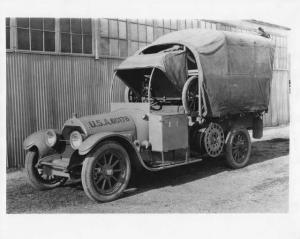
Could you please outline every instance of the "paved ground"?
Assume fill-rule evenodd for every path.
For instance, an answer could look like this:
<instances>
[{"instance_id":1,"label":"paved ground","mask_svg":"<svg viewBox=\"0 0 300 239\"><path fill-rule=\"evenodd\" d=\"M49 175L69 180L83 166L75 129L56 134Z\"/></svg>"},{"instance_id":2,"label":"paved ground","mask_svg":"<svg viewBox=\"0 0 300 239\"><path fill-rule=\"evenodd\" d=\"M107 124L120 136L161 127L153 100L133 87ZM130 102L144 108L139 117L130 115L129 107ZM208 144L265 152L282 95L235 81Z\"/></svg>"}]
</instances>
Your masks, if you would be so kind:
<instances>
[{"instance_id":1,"label":"paved ground","mask_svg":"<svg viewBox=\"0 0 300 239\"><path fill-rule=\"evenodd\" d=\"M288 212L288 200L289 178L288 170L289 160L289 130L287 126L278 128L269 128L264 131L264 138L259 141L255 140L252 147L251 164L245 168L237 170L229 170L221 159L208 160L195 164L163 171L158 173L149 173L139 180L138 188L130 188L120 200L103 204L94 203L86 197L80 184L69 184L53 190L40 192L32 188L27 182L23 171L12 172L7 174L7 213L128 213L142 213L147 212L154 213L175 212L204 213L209 212L213 213L224 212L234 213L251 212Z\"/></svg>"}]
</instances>

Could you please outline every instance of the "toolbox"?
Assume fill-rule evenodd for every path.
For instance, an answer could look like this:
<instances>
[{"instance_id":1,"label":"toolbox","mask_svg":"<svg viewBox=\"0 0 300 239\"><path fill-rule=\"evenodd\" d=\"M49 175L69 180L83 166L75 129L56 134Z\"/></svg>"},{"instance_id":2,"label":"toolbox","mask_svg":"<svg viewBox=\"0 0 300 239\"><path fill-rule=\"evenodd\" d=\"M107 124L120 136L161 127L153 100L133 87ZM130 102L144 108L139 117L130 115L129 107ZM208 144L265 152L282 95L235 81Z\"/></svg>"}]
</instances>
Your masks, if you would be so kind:
<instances>
[{"instance_id":1,"label":"toolbox","mask_svg":"<svg viewBox=\"0 0 300 239\"><path fill-rule=\"evenodd\" d=\"M172 114L168 113L151 113L149 116L149 140L152 146L152 151L163 152L180 149L188 149L188 120L187 116L183 114L173 113Z\"/></svg>"}]
</instances>

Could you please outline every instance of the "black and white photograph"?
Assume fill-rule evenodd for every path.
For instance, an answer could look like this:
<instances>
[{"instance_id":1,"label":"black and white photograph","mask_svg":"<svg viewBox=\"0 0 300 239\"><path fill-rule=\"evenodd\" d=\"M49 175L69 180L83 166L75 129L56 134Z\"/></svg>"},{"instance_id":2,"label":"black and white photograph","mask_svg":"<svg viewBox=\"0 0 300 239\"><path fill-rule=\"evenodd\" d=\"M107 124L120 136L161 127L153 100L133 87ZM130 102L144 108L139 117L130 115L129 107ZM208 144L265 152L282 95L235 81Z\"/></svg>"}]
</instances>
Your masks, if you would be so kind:
<instances>
[{"instance_id":1,"label":"black and white photograph","mask_svg":"<svg viewBox=\"0 0 300 239\"><path fill-rule=\"evenodd\" d=\"M2 29L1 80L5 86L1 92L1 108L3 112L3 126L1 163L1 215L0 238L17 238L20 232L9 233L8 228L22 224L31 225L34 231L42 221L52 226L38 229L40 233L55 230L53 235L45 235L46 238L68 235L70 227L79 227L81 220L87 228L94 228L86 234L78 228L73 228L72 237L88 238L97 235L96 230L101 230L101 236L116 237L125 236L116 228L139 228L140 233L151 232L146 238L154 238L156 227L162 236L164 228L179 227L190 220L195 230L208 226L204 233L212 233L211 238L224 237L222 232L217 236L212 222L215 218L224 230L235 231L227 237L239 238L234 225L238 228L262 223L245 238L300 238L300 231L294 226L299 217L299 170L296 151L298 146L291 144L299 131L293 126L299 119L297 102L291 96L299 85L292 72L298 61L294 55L295 49L296 22L286 10L300 5L293 1L280 10L283 1L265 1L252 7L248 12L229 15L235 4L240 7L239 1L229 1L223 13L221 5L219 10L210 10L214 2L203 5L215 14L196 14L203 2L191 0L189 12L180 12L185 3L167 2L137 3L131 8L124 3L112 6L103 2L95 3L95 10L91 1L83 2L82 14L77 0L74 6L51 13L45 10L51 1L39 6L43 11L31 9L28 13L11 9L12 3L3 4L10 12L1 11ZM169 7L174 9L173 14L164 14L158 6ZM60 6L71 6L71 1L61 1L53 10ZM113 12L118 7L115 14L107 15L102 6ZM63 216L68 221L76 220L76 225L69 222L64 226ZM113 223L96 224L109 219ZM32 225L23 219L36 220ZM197 231L187 235L198 236ZM272 9L283 15L278 17ZM169 225L171 221L176 221L177 225Z\"/></svg>"}]
</instances>

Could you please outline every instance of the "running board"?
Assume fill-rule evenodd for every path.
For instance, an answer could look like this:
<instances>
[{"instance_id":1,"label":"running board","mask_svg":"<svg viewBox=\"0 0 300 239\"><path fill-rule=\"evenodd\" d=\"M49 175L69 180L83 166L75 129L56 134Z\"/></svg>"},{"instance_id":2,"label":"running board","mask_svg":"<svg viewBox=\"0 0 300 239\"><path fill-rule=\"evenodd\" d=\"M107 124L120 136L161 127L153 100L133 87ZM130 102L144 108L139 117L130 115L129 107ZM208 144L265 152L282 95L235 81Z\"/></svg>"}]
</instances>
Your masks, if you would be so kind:
<instances>
[{"instance_id":1,"label":"running board","mask_svg":"<svg viewBox=\"0 0 300 239\"><path fill-rule=\"evenodd\" d=\"M187 161L173 162L175 161L166 161L166 162L162 164L158 164L154 166L152 165L148 168L151 170L156 171L164 169L171 168L184 165L190 164L198 162L200 162L204 159L200 158L189 158L189 160Z\"/></svg>"}]
</instances>

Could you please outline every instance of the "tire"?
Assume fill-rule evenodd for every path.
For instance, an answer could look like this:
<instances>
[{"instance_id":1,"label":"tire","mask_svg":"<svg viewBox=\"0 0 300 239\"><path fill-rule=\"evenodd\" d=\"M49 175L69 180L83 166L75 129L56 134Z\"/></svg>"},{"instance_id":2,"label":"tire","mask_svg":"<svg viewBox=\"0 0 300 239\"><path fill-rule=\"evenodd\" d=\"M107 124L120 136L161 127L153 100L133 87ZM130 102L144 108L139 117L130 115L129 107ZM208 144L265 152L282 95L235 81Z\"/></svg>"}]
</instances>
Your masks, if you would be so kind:
<instances>
[{"instance_id":1,"label":"tire","mask_svg":"<svg viewBox=\"0 0 300 239\"><path fill-rule=\"evenodd\" d=\"M229 167L236 169L244 167L249 163L251 151L251 140L249 134L247 130L243 128L238 128L240 129L232 129L227 136L226 143L226 161Z\"/></svg>"},{"instance_id":2,"label":"tire","mask_svg":"<svg viewBox=\"0 0 300 239\"><path fill-rule=\"evenodd\" d=\"M190 89L193 84L194 84L195 79L197 82L198 78L197 76L191 76L185 83L182 92L182 102L184 109L187 115L188 114L193 114L195 111L195 109L191 109L189 99L188 101ZM197 105L194 106L197 108L198 103L197 101ZM196 109L196 111L199 111L199 109ZM195 90L198 92L198 89ZM198 99L197 100L198 102Z\"/></svg>"},{"instance_id":3,"label":"tire","mask_svg":"<svg viewBox=\"0 0 300 239\"><path fill-rule=\"evenodd\" d=\"M124 101L125 103L129 103L130 102L129 97L130 90L129 87L126 87L124 91Z\"/></svg>"},{"instance_id":4,"label":"tire","mask_svg":"<svg viewBox=\"0 0 300 239\"><path fill-rule=\"evenodd\" d=\"M126 86L125 90L124 91L124 102L126 103L141 102L140 96L139 98L130 88Z\"/></svg>"},{"instance_id":5,"label":"tire","mask_svg":"<svg viewBox=\"0 0 300 239\"><path fill-rule=\"evenodd\" d=\"M59 186L64 184L67 180L67 178L59 177L54 177L50 179L46 178L48 179L43 178L43 174L41 168L40 171L35 166L38 161L38 155L37 151L29 151L26 153L25 164L25 170L27 174L28 182L35 188L39 190L45 190L52 189Z\"/></svg>"},{"instance_id":6,"label":"tire","mask_svg":"<svg viewBox=\"0 0 300 239\"><path fill-rule=\"evenodd\" d=\"M127 151L119 144L115 142L111 141L106 142L102 143L94 150L88 154L84 161L81 175L83 188L87 196L91 199L98 202L107 202L112 201L120 197L126 188L129 182L131 174L131 163Z\"/></svg>"}]
</instances>

